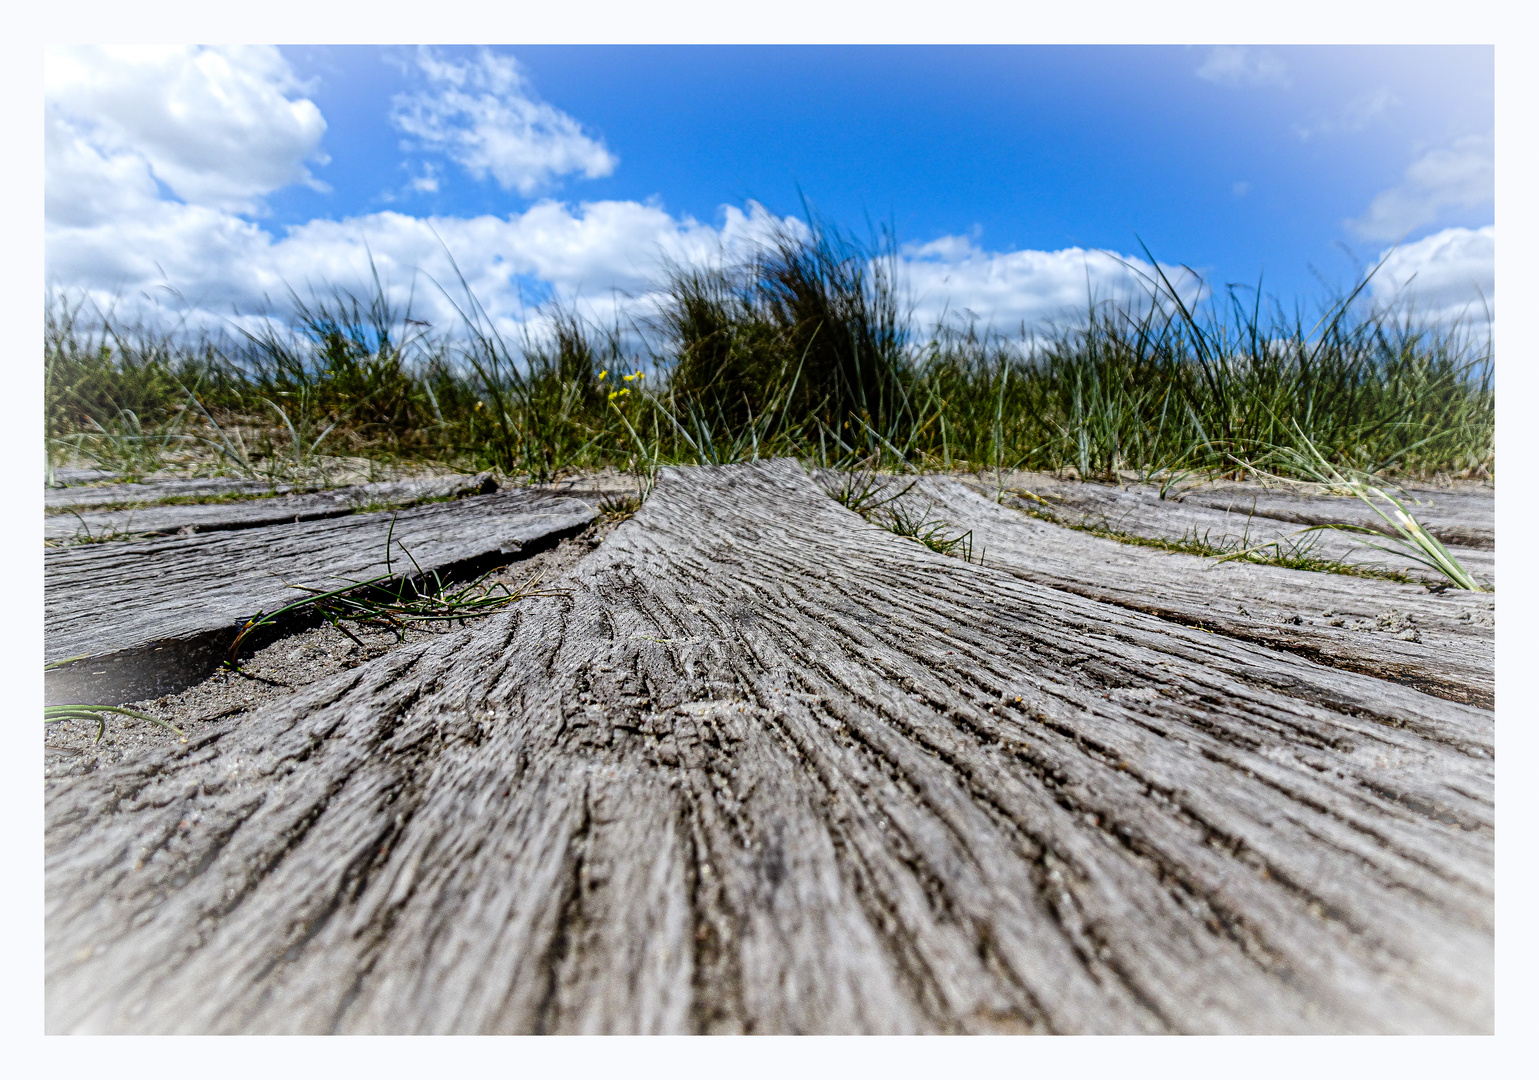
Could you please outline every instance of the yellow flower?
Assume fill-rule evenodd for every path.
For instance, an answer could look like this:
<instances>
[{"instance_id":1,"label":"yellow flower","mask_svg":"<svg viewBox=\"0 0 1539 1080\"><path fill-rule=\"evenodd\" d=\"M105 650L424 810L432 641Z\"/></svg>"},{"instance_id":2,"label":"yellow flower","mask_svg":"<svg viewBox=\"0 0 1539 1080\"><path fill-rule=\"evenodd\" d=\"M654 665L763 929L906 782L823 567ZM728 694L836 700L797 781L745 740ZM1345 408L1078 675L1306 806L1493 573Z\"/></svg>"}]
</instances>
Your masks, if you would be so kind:
<instances>
[{"instance_id":1,"label":"yellow flower","mask_svg":"<svg viewBox=\"0 0 1539 1080\"><path fill-rule=\"evenodd\" d=\"M600 371L598 378L602 382L607 376L607 369Z\"/></svg>"}]
</instances>

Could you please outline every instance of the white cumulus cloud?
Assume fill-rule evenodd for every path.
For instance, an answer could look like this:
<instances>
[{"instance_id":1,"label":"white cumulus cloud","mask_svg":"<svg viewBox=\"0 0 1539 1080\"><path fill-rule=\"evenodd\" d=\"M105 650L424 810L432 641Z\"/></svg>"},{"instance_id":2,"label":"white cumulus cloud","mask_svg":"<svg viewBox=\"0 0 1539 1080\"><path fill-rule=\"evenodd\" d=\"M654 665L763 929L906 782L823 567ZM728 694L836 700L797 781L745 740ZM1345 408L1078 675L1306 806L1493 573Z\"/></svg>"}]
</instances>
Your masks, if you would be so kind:
<instances>
[{"instance_id":1,"label":"white cumulus cloud","mask_svg":"<svg viewBox=\"0 0 1539 1080\"><path fill-rule=\"evenodd\" d=\"M509 216L421 217L389 211L336 220L316 219L275 236L253 222L211 208L148 200L118 219L79 226L51 225L45 234L49 281L75 295L86 294L103 307L131 308L147 299L150 319L173 315L197 327L244 325L255 312L283 308L290 288L305 296L342 289L364 297L372 291L371 260L394 304L443 329L456 330L467 299L459 275L500 332L514 335L543 321L538 304L552 297L603 323L646 318L662 298L655 292L669 265L731 264L745 259L779 229L805 234L805 224L775 216L756 203L723 207L714 224L671 214L662 207L627 200L569 204L548 200ZM906 245L898 251L898 283L912 302L916 328L923 335L940 322L975 324L1008 334L1083 318L1091 299L1137 305L1147 297L1155 269L1142 260L1093 250L991 252L965 237L945 237L928 243ZM1197 297L1198 283L1179 268L1162 268L1190 302Z\"/></svg>"},{"instance_id":2,"label":"white cumulus cloud","mask_svg":"<svg viewBox=\"0 0 1539 1080\"><path fill-rule=\"evenodd\" d=\"M510 216L420 217L387 211L338 220L316 219L276 235L240 217L209 208L143 198L128 212L109 220L76 225L53 223L44 233L49 282L74 294L86 293L103 306L150 297L153 303L171 304L168 286L184 299L177 315L196 325L218 325L231 315L282 306L291 287L302 295L338 288L366 296L372 289L370 258L396 304L412 303L417 317L452 326L457 319L452 303L466 304L459 273L501 330L515 333L533 301L553 296L602 320L648 306L647 294L670 264L702 264L740 259L782 223L758 205L723 208L718 225L672 215L659 206L629 201L594 202L574 206L547 200Z\"/></svg>"},{"instance_id":3,"label":"white cumulus cloud","mask_svg":"<svg viewBox=\"0 0 1539 1080\"><path fill-rule=\"evenodd\" d=\"M1363 216L1345 223L1350 230L1363 239L1380 241L1398 239L1416 228L1435 223L1450 211L1473 210L1492 204L1494 200L1494 138L1492 134L1472 134L1461 138L1449 145L1429 150L1408 167L1400 184L1375 196Z\"/></svg>"},{"instance_id":4,"label":"white cumulus cloud","mask_svg":"<svg viewBox=\"0 0 1539 1080\"><path fill-rule=\"evenodd\" d=\"M612 174L618 160L601 142L584 133L578 120L535 97L515 58L481 49L474 60L456 63L425 47L417 52L416 64L428 87L393 97L391 121L410 138L412 148L443 153L479 180L490 174L504 190L515 190L527 197L551 187L560 177L579 173L591 179Z\"/></svg>"},{"instance_id":5,"label":"white cumulus cloud","mask_svg":"<svg viewBox=\"0 0 1539 1080\"><path fill-rule=\"evenodd\" d=\"M310 221L278 231L257 219L263 197L287 184L307 182L326 124L279 54L267 49L63 49L49 53L45 121L45 265L49 285L132 317L136 306L148 320L210 328L246 325L261 310L283 311L289 293L372 292L371 260L393 303L442 329L454 330L466 301L459 275L501 332L514 335L542 323L538 304L552 297L602 322L645 317L660 299L655 291L669 267L741 262L782 230L806 236L806 223L777 217L756 203L722 207L712 222L672 213L658 202L544 200L507 215L418 217L393 211ZM1007 331L1082 317L1091 299L1136 302L1147 294L1153 266L1107 253L1083 250L991 252L969 237L952 236L900 248L897 270L923 334L943 318ZM397 102L397 118L408 117L419 138L440 131L442 147L469 168L482 168L507 186L533 189L563 174L607 172L615 161L569 117L531 99L515 63L484 52L472 62L450 62L424 51L415 59L435 90ZM443 177L440 168L425 160L414 170L413 185L427 191ZM1184 289L1194 284L1167 267Z\"/></svg>"},{"instance_id":6,"label":"white cumulus cloud","mask_svg":"<svg viewBox=\"0 0 1539 1080\"><path fill-rule=\"evenodd\" d=\"M1208 53L1204 61L1194 72L1198 77L1217 84L1232 86L1258 86L1273 85L1285 88L1290 86L1286 65L1273 54L1240 46L1214 46Z\"/></svg>"},{"instance_id":7,"label":"white cumulus cloud","mask_svg":"<svg viewBox=\"0 0 1539 1080\"><path fill-rule=\"evenodd\" d=\"M291 183L313 182L305 162L325 160L318 148L326 126L318 108L309 100L281 54L269 47L76 46L48 48L44 62L46 214L77 222L157 190L155 180L184 202L244 213L261 212L263 196ZM132 190L114 193L109 177Z\"/></svg>"},{"instance_id":8,"label":"white cumulus cloud","mask_svg":"<svg viewBox=\"0 0 1539 1080\"><path fill-rule=\"evenodd\" d=\"M1495 315L1495 226L1477 229L1449 228L1390 252L1369 286L1376 303L1412 310L1430 322L1450 322L1466 318L1475 324Z\"/></svg>"},{"instance_id":9,"label":"white cumulus cloud","mask_svg":"<svg viewBox=\"0 0 1539 1080\"><path fill-rule=\"evenodd\" d=\"M942 321L953 324L972 322L1006 333L1084 318L1092 300L1136 307L1146 300L1158 279L1155 267L1141 259L1077 247L1051 251L1028 250L1003 253L984 250L967 237L949 236L927 243L906 245L900 249L900 276L910 292L919 330L927 331ZM1201 294L1201 284L1184 269L1162 266L1165 275L1189 303Z\"/></svg>"}]
</instances>

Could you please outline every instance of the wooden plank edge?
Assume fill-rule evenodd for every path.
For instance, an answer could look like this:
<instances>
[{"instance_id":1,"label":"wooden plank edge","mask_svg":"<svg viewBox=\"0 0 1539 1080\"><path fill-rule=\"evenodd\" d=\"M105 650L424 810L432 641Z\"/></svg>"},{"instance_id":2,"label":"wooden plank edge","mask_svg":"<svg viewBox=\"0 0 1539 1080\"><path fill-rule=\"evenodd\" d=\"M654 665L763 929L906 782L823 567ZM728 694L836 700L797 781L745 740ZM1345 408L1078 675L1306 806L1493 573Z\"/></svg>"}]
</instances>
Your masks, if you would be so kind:
<instances>
[{"instance_id":1,"label":"wooden plank edge","mask_svg":"<svg viewBox=\"0 0 1539 1080\"><path fill-rule=\"evenodd\" d=\"M248 616L223 627L182 636L128 644L118 649L72 661L44 672L45 704L122 704L177 693L206 679L226 660L228 649ZM496 550L432 568L444 583L476 579L483 574L535 555L583 532L591 522L591 517L553 530L510 551ZM260 631L247 636L253 650L286 636L322 624L319 616L301 610ZM421 581L419 575L401 575L392 580Z\"/></svg>"}]
</instances>

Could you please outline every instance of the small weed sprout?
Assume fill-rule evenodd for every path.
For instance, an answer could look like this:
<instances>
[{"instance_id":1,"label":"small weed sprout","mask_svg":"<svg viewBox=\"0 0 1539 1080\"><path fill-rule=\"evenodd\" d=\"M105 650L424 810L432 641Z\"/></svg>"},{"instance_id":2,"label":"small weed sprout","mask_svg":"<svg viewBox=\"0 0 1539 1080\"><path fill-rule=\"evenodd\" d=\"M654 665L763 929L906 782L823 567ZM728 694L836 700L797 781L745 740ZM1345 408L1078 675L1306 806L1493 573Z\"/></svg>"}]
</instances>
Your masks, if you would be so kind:
<instances>
[{"instance_id":1,"label":"small weed sprout","mask_svg":"<svg viewBox=\"0 0 1539 1080\"><path fill-rule=\"evenodd\" d=\"M413 564L415 576L395 575L389 554L395 522L393 518L386 540L386 573L368 579L350 581L340 587L326 590L303 585L288 585L308 595L270 613L259 611L242 625L228 648L226 667L240 673L239 652L242 643L254 632L292 618L315 614L362 648L364 643L343 625L343 621L393 631L399 643L410 625L437 622L459 622L494 614L517 600L538 596L565 595L560 591L538 589L543 576L538 574L510 589L504 582L485 583L497 570L491 570L467 584L457 586L444 580L436 570L424 572L405 546L395 542Z\"/></svg>"},{"instance_id":2,"label":"small weed sprout","mask_svg":"<svg viewBox=\"0 0 1539 1080\"><path fill-rule=\"evenodd\" d=\"M638 495L618 495L604 498L599 503L597 509L602 519L607 523L616 524L632 518L640 508L642 501Z\"/></svg>"},{"instance_id":3,"label":"small weed sprout","mask_svg":"<svg viewBox=\"0 0 1539 1080\"><path fill-rule=\"evenodd\" d=\"M887 486L874 468L840 473L839 487L835 488L825 486L825 491L839 503L854 512L870 520L871 515L906 495L918 481L911 481L900 490L887 495Z\"/></svg>"},{"instance_id":4,"label":"small weed sprout","mask_svg":"<svg viewBox=\"0 0 1539 1080\"><path fill-rule=\"evenodd\" d=\"M877 524L882 524L896 535L914 540L939 554L955 556L967 562L973 561L973 535L971 530L959 535L950 533L951 526L944 521L932 520L929 515L934 506L926 507L921 513L915 513L902 503L893 503L878 515Z\"/></svg>"},{"instance_id":5,"label":"small weed sprout","mask_svg":"<svg viewBox=\"0 0 1539 1080\"><path fill-rule=\"evenodd\" d=\"M887 529L896 535L918 542L940 554L958 557L968 562L973 561L973 535L971 530L963 534L950 533L950 524L930 517L933 504L916 513L903 499L919 481L913 479L891 494L874 469L842 474L838 487L825 486L825 491L838 502L873 524Z\"/></svg>"}]
</instances>

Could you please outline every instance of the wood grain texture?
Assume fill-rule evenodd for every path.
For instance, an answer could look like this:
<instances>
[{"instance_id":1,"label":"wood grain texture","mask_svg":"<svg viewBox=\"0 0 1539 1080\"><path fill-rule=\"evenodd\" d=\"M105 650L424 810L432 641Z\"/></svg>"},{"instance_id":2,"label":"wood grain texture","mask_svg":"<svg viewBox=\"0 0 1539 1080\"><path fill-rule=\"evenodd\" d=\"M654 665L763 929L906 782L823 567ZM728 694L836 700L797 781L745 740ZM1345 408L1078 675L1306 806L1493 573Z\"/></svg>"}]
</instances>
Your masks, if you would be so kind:
<instances>
[{"instance_id":1,"label":"wood grain texture","mask_svg":"<svg viewBox=\"0 0 1539 1080\"><path fill-rule=\"evenodd\" d=\"M397 575L415 576L417 568L451 577L510 561L525 549L549 544L581 530L596 514L584 501L516 490L403 510L358 514L339 518L121 544L78 545L45 551L45 658L49 663L82 654L91 658L46 673L47 701L130 701L176 692L206 676L222 659L238 627L260 611L271 612L304 596L294 585L325 589L387 573L386 541L389 536L391 568Z\"/></svg>"},{"instance_id":2,"label":"wood grain texture","mask_svg":"<svg viewBox=\"0 0 1539 1080\"><path fill-rule=\"evenodd\" d=\"M1193 500L1160 499L1156 491L1078 483L1033 493L1043 500L1006 496L1007 504L1048 515L1069 525L1090 526L1152 539L1195 539L1216 546L1237 545L1256 546L1281 541L1285 553L1294 545L1306 546L1313 557L1396 571L1429 581L1442 580L1438 574L1395 551L1381 551L1365 545L1373 539L1329 530L1298 536L1303 524L1251 510L1251 498L1215 499L1228 507L1220 510ZM1448 545L1450 551L1477 580L1489 587L1495 585L1495 550ZM1317 508L1297 516L1316 518L1336 517ZM1357 511L1342 511L1340 517L1349 518Z\"/></svg>"},{"instance_id":3,"label":"wood grain texture","mask_svg":"<svg viewBox=\"0 0 1539 1080\"><path fill-rule=\"evenodd\" d=\"M96 468L62 467L53 470L51 485L45 483L45 487L64 487L74 485L89 484L122 479L123 473Z\"/></svg>"},{"instance_id":4,"label":"wood grain texture","mask_svg":"<svg viewBox=\"0 0 1539 1080\"><path fill-rule=\"evenodd\" d=\"M878 478L879 498L893 497L910 517L945 524L947 536L971 533L973 556L1021 577L1092 598L1293 653L1323 663L1403 683L1450 700L1491 708L1494 702L1494 594L1455 590L1433 593L1423 586L1207 558L1129 545L1065 529L987 500L950 478ZM842 480L832 473L818 477L824 489L836 493Z\"/></svg>"},{"instance_id":5,"label":"wood grain texture","mask_svg":"<svg viewBox=\"0 0 1539 1080\"><path fill-rule=\"evenodd\" d=\"M565 595L528 599L477 628L392 653L145 758L53 784L46 793L46 1024L48 1031L369 1032L1490 1031L1492 1023L1492 715L935 554L865 522L821 494L796 464L664 470L643 509L557 584Z\"/></svg>"},{"instance_id":6,"label":"wood grain texture","mask_svg":"<svg viewBox=\"0 0 1539 1080\"><path fill-rule=\"evenodd\" d=\"M1338 523L1358 524L1389 534L1393 532L1375 512L1356 497L1308 495L1283 491L1205 490L1201 488L1179 494L1179 501L1234 514L1256 514L1304 526ZM1402 499L1420 523L1434 536L1447 545L1488 551L1495 550L1494 489L1451 491L1408 489Z\"/></svg>"},{"instance_id":7,"label":"wood grain texture","mask_svg":"<svg viewBox=\"0 0 1539 1080\"><path fill-rule=\"evenodd\" d=\"M1165 489L1165 501L1206 507L1243 516L1254 514L1303 526L1343 522L1385 529L1381 518L1354 496L1321 494L1317 485L1218 479L1181 483ZM1397 490L1432 534L1449 545L1488 550L1493 549L1495 525L1495 485L1462 480L1443 487L1410 486ZM954 478L967 487L991 499L1001 491L1028 491L1048 497L1105 489L1109 485L1084 483L1041 472L1011 471L1004 474L959 474ZM1125 479L1113 489L1159 498L1160 486Z\"/></svg>"},{"instance_id":8,"label":"wood grain texture","mask_svg":"<svg viewBox=\"0 0 1539 1080\"><path fill-rule=\"evenodd\" d=\"M135 483L101 484L45 488L44 497L45 512L62 512L70 508L122 506L147 506L169 499L203 499L233 496L271 496L314 490L314 486L234 478L219 477L215 478L167 478Z\"/></svg>"},{"instance_id":9,"label":"wood grain texture","mask_svg":"<svg viewBox=\"0 0 1539 1080\"><path fill-rule=\"evenodd\" d=\"M434 477L353 485L317 492L211 503L152 505L135 509L54 513L44 515L44 539L61 542L80 537L168 535L224 531L345 516L366 507L402 507L432 499L442 499L495 492L497 485L490 473L469 476Z\"/></svg>"}]
</instances>

